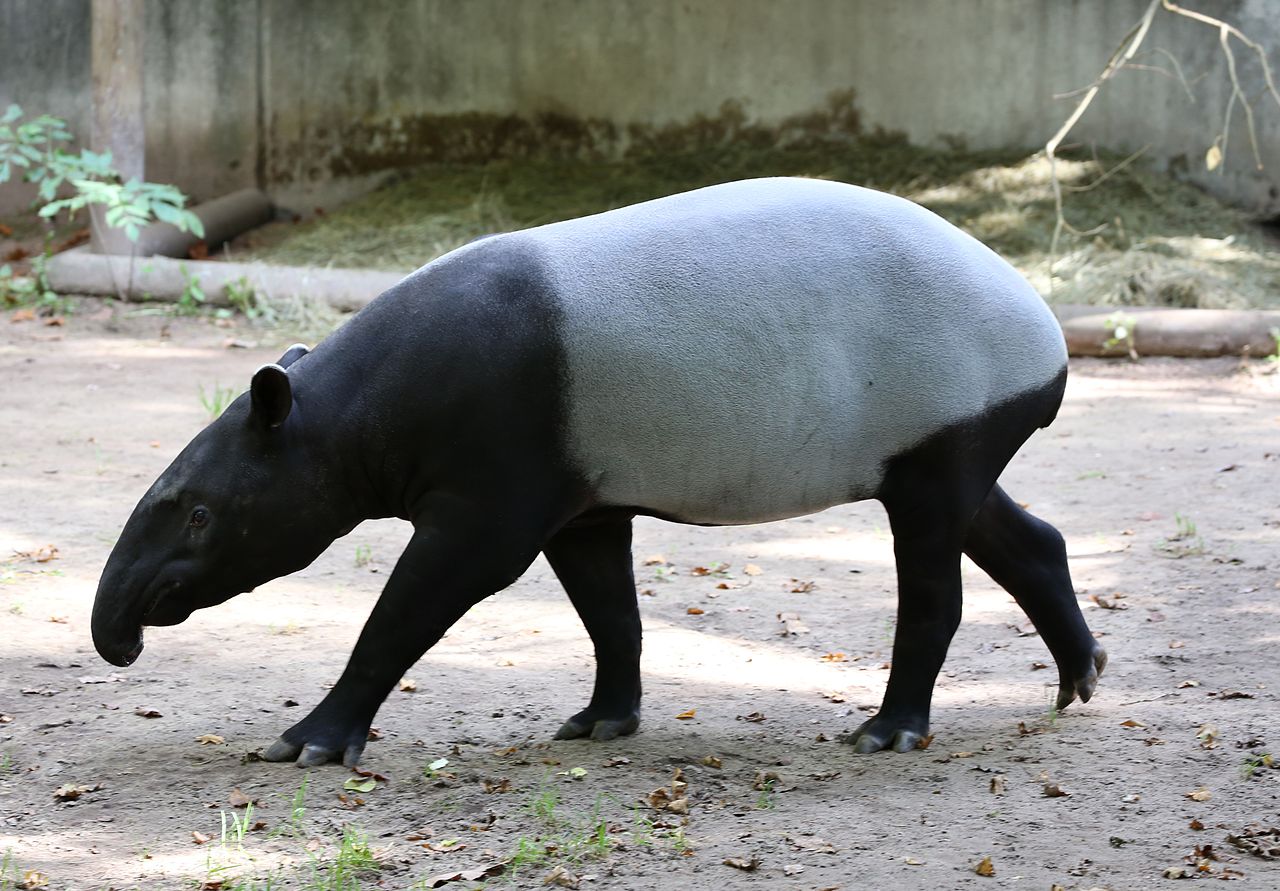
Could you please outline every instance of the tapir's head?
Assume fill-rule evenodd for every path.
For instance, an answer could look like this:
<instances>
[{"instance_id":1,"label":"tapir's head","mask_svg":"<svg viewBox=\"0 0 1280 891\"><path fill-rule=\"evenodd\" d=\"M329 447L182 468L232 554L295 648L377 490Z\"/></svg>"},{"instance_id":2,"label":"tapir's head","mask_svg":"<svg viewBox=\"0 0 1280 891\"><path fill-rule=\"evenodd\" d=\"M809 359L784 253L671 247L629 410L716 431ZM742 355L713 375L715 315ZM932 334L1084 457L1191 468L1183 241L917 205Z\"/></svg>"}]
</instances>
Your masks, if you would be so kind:
<instances>
[{"instance_id":1,"label":"tapir's head","mask_svg":"<svg viewBox=\"0 0 1280 891\"><path fill-rule=\"evenodd\" d=\"M111 553L99 583L92 618L93 639L99 654L110 663L123 666L134 662L143 648L142 626L180 624L196 609L216 605L255 586L308 565L344 530L332 499L331 464L318 454L319 445L305 434L305 405L296 409L287 367L307 350L299 345L290 349L278 364L262 366L253 377L250 391L237 399L181 452L139 502Z\"/></svg>"}]
</instances>

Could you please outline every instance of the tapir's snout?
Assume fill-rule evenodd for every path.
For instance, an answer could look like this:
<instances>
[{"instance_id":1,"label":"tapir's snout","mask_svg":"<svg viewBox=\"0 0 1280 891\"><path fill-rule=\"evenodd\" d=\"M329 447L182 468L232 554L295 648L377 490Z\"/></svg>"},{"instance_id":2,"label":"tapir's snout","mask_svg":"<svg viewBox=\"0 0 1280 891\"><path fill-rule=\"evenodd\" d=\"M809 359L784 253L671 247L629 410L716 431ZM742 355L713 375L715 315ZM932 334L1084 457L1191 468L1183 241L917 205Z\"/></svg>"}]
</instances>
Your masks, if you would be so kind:
<instances>
[{"instance_id":1,"label":"tapir's snout","mask_svg":"<svg viewBox=\"0 0 1280 891\"><path fill-rule=\"evenodd\" d=\"M135 662L143 650L144 646L143 630L141 624L124 624L102 619L100 608L101 596L95 605L92 623L92 636L95 647L100 656L109 663L121 667L127 667Z\"/></svg>"}]
</instances>

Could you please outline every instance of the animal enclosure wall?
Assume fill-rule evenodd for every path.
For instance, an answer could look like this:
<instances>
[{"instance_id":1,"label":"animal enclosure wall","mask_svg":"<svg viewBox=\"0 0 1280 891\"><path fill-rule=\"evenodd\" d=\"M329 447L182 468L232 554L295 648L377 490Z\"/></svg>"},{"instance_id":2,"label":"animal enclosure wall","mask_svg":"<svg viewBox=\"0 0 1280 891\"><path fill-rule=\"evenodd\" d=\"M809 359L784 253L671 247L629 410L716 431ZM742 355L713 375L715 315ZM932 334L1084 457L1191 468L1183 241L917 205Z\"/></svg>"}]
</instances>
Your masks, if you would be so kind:
<instances>
[{"instance_id":1,"label":"animal enclosure wall","mask_svg":"<svg viewBox=\"0 0 1280 891\"><path fill-rule=\"evenodd\" d=\"M1148 0L618 0L385 0L359 4L336 0L185 1L147 4L145 68L148 178L176 183L200 199L255 183L283 202L308 207L362 188L380 172L429 160L476 159L545 149L575 153L620 152L636 142L730 138L745 121L770 127L894 129L921 143L960 138L972 148L1043 145L1075 101L1053 96L1089 85ZM1237 103L1224 173L1208 173L1203 158L1224 120L1231 86L1215 29L1161 12L1135 70L1122 72L1084 117L1073 138L1123 152L1149 145L1151 157L1179 168L1220 195L1261 213L1280 213L1280 108L1266 102L1260 65L1236 43L1241 80L1259 104L1258 133L1266 170L1255 169ZM0 101L67 117L78 135L89 132L89 0L9 0L0 6ZM1273 0L1190 2L1239 26L1266 46L1272 66L1280 70L1280 20Z\"/></svg>"}]
</instances>

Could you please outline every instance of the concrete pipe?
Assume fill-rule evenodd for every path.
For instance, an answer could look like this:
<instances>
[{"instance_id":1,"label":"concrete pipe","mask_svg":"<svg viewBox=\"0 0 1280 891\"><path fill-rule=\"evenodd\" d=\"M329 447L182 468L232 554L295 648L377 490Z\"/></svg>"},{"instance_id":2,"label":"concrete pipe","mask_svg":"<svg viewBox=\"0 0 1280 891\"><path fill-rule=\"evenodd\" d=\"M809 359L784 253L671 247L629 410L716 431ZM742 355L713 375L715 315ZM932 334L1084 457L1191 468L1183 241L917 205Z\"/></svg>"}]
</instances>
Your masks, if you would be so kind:
<instances>
[{"instance_id":1,"label":"concrete pipe","mask_svg":"<svg viewBox=\"0 0 1280 891\"><path fill-rule=\"evenodd\" d=\"M274 217L274 207L265 194L258 189L246 188L189 208L202 222L205 232L203 239L167 223L153 223L142 230L136 245L136 255L141 256L155 255L186 258L191 247L202 240L211 248L215 247L255 227L271 221Z\"/></svg>"}]
</instances>

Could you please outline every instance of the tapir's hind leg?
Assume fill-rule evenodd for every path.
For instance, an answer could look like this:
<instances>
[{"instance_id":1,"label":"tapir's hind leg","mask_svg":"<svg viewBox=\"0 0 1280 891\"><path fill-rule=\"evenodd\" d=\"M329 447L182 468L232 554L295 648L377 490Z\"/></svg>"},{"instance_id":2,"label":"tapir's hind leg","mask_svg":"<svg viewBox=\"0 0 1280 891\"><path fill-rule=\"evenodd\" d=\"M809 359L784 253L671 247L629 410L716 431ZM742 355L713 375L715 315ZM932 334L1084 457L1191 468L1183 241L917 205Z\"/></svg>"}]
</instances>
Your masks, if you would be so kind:
<instances>
[{"instance_id":1,"label":"tapir's hind leg","mask_svg":"<svg viewBox=\"0 0 1280 891\"><path fill-rule=\"evenodd\" d=\"M588 707L568 719L556 734L557 740L588 736L599 741L633 733L639 725L641 628L633 570L631 544L632 530L630 518L565 527L544 546L544 553L564 587L587 630L594 645L597 667L593 693Z\"/></svg>"},{"instance_id":2,"label":"tapir's hind leg","mask_svg":"<svg viewBox=\"0 0 1280 891\"><path fill-rule=\"evenodd\" d=\"M1079 609L1069 572L1063 538L1054 527L1023 510L998 485L994 487L970 525L963 551L1001 586L1012 595L1031 620L1053 656L1059 668L1060 686L1056 708L1062 709L1078 698L1089 701L1108 658L1104 650L1093 638Z\"/></svg>"}]
</instances>

